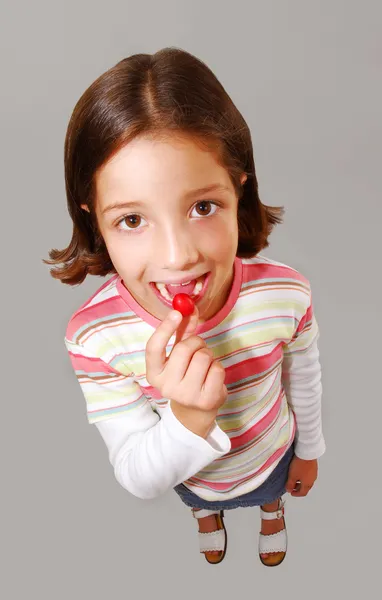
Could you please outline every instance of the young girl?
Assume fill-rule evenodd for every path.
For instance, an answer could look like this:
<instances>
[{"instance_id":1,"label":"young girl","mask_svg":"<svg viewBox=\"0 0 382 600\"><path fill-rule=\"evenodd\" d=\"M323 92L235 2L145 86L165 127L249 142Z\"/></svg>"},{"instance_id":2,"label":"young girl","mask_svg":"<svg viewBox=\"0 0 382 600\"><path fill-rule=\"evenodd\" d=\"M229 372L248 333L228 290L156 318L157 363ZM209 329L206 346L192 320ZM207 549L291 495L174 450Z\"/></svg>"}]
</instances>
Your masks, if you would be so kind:
<instances>
[{"instance_id":1,"label":"young girl","mask_svg":"<svg viewBox=\"0 0 382 600\"><path fill-rule=\"evenodd\" d=\"M259 199L250 133L245 121L209 68L190 54L176 49L165 49L153 55L138 54L121 61L95 81L76 104L68 128L65 146L65 172L68 207L73 223L73 237L67 249L50 251L51 275L70 285L81 283L87 275L114 275L71 317L64 340L85 398L89 423L94 423L106 444L117 481L127 490L142 499L154 498L173 488L198 521L200 550L211 564L223 561L228 543L223 510L257 505L261 507L260 560L267 566L279 565L288 549L282 495L305 496L317 479L317 460L326 450L321 428L321 374L317 344L318 332L308 280L295 269L260 255L274 224L281 222L282 209L265 206ZM172 297L181 291L195 300L194 314L185 318L172 308Z\"/></svg>"}]
</instances>

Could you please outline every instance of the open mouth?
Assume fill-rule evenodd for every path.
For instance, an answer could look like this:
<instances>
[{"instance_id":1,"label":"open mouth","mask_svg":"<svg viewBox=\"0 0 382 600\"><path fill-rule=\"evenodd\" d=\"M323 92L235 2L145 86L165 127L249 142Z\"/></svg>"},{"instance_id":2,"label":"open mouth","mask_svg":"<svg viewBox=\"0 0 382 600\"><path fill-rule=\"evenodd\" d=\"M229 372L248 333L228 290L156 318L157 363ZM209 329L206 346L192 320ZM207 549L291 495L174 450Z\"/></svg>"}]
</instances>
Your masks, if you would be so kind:
<instances>
[{"instance_id":1,"label":"open mouth","mask_svg":"<svg viewBox=\"0 0 382 600\"><path fill-rule=\"evenodd\" d=\"M172 301L175 295L179 293L184 293L188 295L196 302L200 300L204 294L209 281L210 273L207 273L195 280L176 285L172 284L173 285L161 283L151 282L150 285L158 297L168 306L172 306Z\"/></svg>"}]
</instances>

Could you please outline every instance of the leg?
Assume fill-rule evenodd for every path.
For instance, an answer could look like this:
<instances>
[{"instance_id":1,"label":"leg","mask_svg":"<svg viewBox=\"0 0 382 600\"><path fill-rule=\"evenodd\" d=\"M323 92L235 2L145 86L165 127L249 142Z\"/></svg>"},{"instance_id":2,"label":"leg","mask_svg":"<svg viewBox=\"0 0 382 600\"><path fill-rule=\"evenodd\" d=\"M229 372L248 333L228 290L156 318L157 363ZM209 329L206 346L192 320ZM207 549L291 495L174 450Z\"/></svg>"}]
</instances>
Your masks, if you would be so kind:
<instances>
[{"instance_id":1,"label":"leg","mask_svg":"<svg viewBox=\"0 0 382 600\"><path fill-rule=\"evenodd\" d=\"M262 515L261 528L261 535L265 536L260 541L260 548L270 544L270 546L274 545L276 551L260 552L260 557L263 563L268 566L275 566L281 563L285 557L286 551L286 531L283 533L285 529L285 521L283 512L283 508L280 508L281 498L271 503L261 506L261 510L265 513L270 513L269 518L265 518L265 515ZM274 543L270 541L274 539ZM280 535L274 535L280 533Z\"/></svg>"},{"instance_id":2,"label":"leg","mask_svg":"<svg viewBox=\"0 0 382 600\"><path fill-rule=\"evenodd\" d=\"M211 539L212 548L216 543L219 547L219 550L201 550L205 555L206 560L212 564L216 564L222 561L225 555L226 549L226 533L223 519L224 515L223 511L217 511L204 517L205 511L202 510L200 519L198 516L199 509L192 509L193 516L198 520L199 530L199 537L201 541L201 548L210 547L209 542L208 534L211 533L222 531L222 534L217 534L216 541ZM203 534L206 534L204 538Z\"/></svg>"}]
</instances>

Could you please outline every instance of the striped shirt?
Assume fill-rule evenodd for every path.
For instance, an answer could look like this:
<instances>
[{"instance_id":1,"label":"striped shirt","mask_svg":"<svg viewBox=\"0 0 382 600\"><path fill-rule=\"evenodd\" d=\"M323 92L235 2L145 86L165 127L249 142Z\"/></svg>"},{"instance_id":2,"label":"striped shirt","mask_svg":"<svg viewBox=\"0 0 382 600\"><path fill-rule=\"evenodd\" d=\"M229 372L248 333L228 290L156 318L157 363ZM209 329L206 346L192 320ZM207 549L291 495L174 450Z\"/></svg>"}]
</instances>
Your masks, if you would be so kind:
<instances>
[{"instance_id":1,"label":"striped shirt","mask_svg":"<svg viewBox=\"0 0 382 600\"><path fill-rule=\"evenodd\" d=\"M297 436L296 454L304 458L318 458L324 451L320 411L321 397L320 372L316 367L314 385L308 382L294 403L292 369L293 360L308 354L318 339L318 326L314 315L309 281L295 269L260 255L247 259L235 258L233 283L226 302L219 312L209 320L199 325L195 333L204 339L216 358L225 368L228 398L218 412L214 429L207 440L203 440L182 426L172 414L169 401L147 382L145 368L145 350L147 342L160 322L140 306L127 290L118 275L111 277L71 318L66 332L65 343L85 399L89 423L108 426L110 458L114 465L117 478L123 486L140 497L152 497L181 482L200 497L209 500L224 500L249 492L262 484L276 466L292 443L299 426L299 412L303 423L309 410L314 416L314 425L301 441L300 455ZM113 430L118 422L123 423L127 433L125 447L111 451ZM166 347L169 354L174 342L174 336ZM289 377L289 394L284 379Z\"/></svg>"}]
</instances>

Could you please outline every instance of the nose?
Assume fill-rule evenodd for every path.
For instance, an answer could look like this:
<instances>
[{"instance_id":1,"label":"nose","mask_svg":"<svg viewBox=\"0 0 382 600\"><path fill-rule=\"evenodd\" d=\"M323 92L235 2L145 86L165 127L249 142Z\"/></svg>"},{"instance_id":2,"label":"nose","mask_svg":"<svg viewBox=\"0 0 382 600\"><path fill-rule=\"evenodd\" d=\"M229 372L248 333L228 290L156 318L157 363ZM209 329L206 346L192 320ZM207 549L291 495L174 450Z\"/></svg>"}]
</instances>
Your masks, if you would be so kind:
<instances>
[{"instance_id":1,"label":"nose","mask_svg":"<svg viewBox=\"0 0 382 600\"><path fill-rule=\"evenodd\" d=\"M197 263L199 259L199 252L197 246L197 242L191 232L179 227L177 228L168 228L162 232L161 238L158 242L158 248L154 251L161 255L159 258L163 268L172 271L185 271Z\"/></svg>"}]
</instances>

